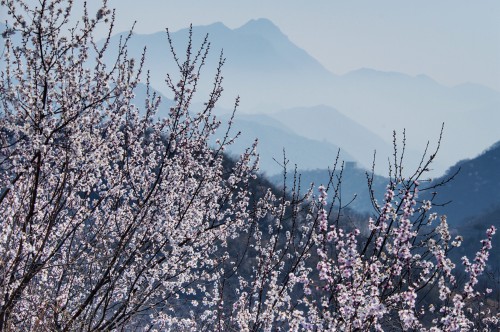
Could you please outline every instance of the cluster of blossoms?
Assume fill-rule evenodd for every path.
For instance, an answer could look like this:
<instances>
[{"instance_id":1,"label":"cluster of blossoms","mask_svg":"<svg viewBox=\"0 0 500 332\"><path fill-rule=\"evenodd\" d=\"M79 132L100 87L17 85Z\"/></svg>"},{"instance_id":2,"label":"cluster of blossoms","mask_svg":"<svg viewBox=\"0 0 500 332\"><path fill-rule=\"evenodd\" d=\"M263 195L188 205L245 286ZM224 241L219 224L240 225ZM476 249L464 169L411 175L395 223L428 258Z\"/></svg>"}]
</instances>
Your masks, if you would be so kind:
<instances>
[{"instance_id":1,"label":"cluster of blossoms","mask_svg":"<svg viewBox=\"0 0 500 332\"><path fill-rule=\"evenodd\" d=\"M318 201L321 210L317 217L320 225L316 239L318 253L317 274L312 271L306 276L302 275L297 281L304 284L304 297L301 302L304 308L292 315L301 322L292 324L306 330L384 330L396 327L403 330L441 331L472 330L479 322L487 329L498 324L498 313L490 312L484 308L475 313L469 304L472 297L483 299L486 294L473 290L478 281L477 277L484 271L495 227L488 229L486 238L472 265L464 256L463 261L470 278L461 290L452 271L455 266L446 255L451 236L444 216L436 229L437 238L428 238L429 248L418 245L421 240L415 227L416 221L409 218L414 215L419 182L415 182L412 192L409 188L403 191L401 203L395 202L393 186L388 187L385 197L386 201L377 221L370 219L369 226L372 235L376 234L372 246L358 244L365 240L357 229L346 233L332 225L326 228L324 210L326 194L321 186ZM433 284L438 286L440 304L434 302L425 307L426 299L421 297ZM429 203L424 203L423 211L427 212ZM393 204L398 204L400 212L393 208Z\"/></svg>"},{"instance_id":2,"label":"cluster of blossoms","mask_svg":"<svg viewBox=\"0 0 500 332\"><path fill-rule=\"evenodd\" d=\"M302 197L297 190L280 193L255 184L257 164L256 143L233 162L223 156L223 150L234 141L229 132L209 145L220 124L211 113L222 92L221 58L212 90L203 108L193 113L192 101L209 48L207 40L194 52L191 35L183 62L173 52L181 75L177 81L168 76L166 80L174 101L165 119L154 119L162 101L146 86L146 100L138 107L136 92L140 89L144 59L128 59L126 46L131 34L122 39L114 63L105 62L115 16L104 1L94 16L85 11L82 22L68 29L73 0L41 0L35 9L22 0L1 1L10 16L9 26L1 33L5 40L0 77L0 238L0 330L215 330L268 331L377 330L392 329L429 331L470 329L479 323L488 328L498 325L498 315L470 305L471 301L486 296L476 290L479 276L484 272L495 228L490 228L474 261L462 260L469 277L463 288L456 280L448 249L461 243L459 238L452 241L445 216L434 229L435 214L427 215L433 204L427 200L418 208L418 182L397 178L389 185L377 217L369 220L365 230L341 222L341 213L333 214L339 186L329 203L328 187L320 186L317 198L312 188ZM99 24L109 24L109 37L102 43L95 42L93 32ZM422 296L438 287L431 301Z\"/></svg>"},{"instance_id":3,"label":"cluster of blossoms","mask_svg":"<svg viewBox=\"0 0 500 332\"><path fill-rule=\"evenodd\" d=\"M325 187L320 186L316 202L312 198L310 191L307 196L311 203L302 207L307 214L304 219L287 221L279 217L276 227L293 228L294 222L303 233L301 239L295 243L294 250L285 244L279 246L280 240L279 232L271 232L266 246L261 242L255 248L258 252L259 269L254 269L252 276L256 282L244 283L248 290L240 295L225 328L235 327L242 330L274 330L309 331L352 330L403 330L446 331L482 329L494 330L499 321L498 312L490 311L483 303L479 306L472 305L473 300L484 301L487 292L470 291L477 283L477 278L484 270L494 228L489 229L481 250L477 254L473 265L464 260L470 281L462 285L456 279L454 272L455 266L448 256L449 249L458 244L453 244L446 219L442 217L439 224L433 228L432 222L436 220L436 214L426 215L428 203L417 208L419 182L409 183L397 196L394 183L387 190L385 201L377 220L370 220L368 239L358 228L350 229L329 218L328 210L332 206ZM279 264L286 251L292 264ZM280 216L275 210L271 215L275 217ZM262 232L258 239L262 242Z\"/></svg>"}]
</instances>

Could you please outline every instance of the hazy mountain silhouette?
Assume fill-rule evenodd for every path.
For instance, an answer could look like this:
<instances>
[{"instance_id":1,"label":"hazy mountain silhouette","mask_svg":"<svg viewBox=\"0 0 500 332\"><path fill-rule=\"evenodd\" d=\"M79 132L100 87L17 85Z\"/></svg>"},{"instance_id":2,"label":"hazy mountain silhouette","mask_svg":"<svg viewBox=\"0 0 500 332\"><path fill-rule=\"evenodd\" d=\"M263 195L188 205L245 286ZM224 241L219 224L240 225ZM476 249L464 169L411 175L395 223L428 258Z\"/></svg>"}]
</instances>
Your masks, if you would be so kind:
<instances>
[{"instance_id":1,"label":"hazy mountain silhouette","mask_svg":"<svg viewBox=\"0 0 500 332\"><path fill-rule=\"evenodd\" d=\"M375 211L371 199L368 185L367 174L367 170L360 167L357 163L349 162L344 162L342 173L340 172L342 168L342 161L339 161L333 179L333 187L337 184L339 177L341 180L340 194L342 206L346 205L353 210L362 213L373 214ZM329 169L299 170L301 185L301 193L306 193L312 183L317 187L321 185L327 186L330 180L332 168ZM383 200L386 187L389 182L388 178L382 176L374 175L372 186L374 193L379 201ZM283 175L276 175L269 178L277 186L282 188L283 182ZM287 178L287 188L292 188L294 180L293 175L289 174Z\"/></svg>"},{"instance_id":2,"label":"hazy mountain silhouette","mask_svg":"<svg viewBox=\"0 0 500 332\"><path fill-rule=\"evenodd\" d=\"M500 208L500 141L477 157L469 160L464 160L451 167L443 177L435 179L433 183L439 183L458 171L454 179L444 186L437 189L436 203L442 203L451 202L444 206L436 208L440 214L447 214L450 224L455 226L468 224L471 220ZM500 227L500 218L491 222Z\"/></svg>"},{"instance_id":3,"label":"hazy mountain silhouette","mask_svg":"<svg viewBox=\"0 0 500 332\"><path fill-rule=\"evenodd\" d=\"M312 107L298 107L284 110L271 114L271 116L283 123L300 135L317 140L322 140L336 145L347 151L366 169L371 169L375 150L376 152L375 166L379 174L385 174L387 170L387 159L393 155L393 144L384 140L370 130L333 108L325 105L319 105ZM417 164L421 157L420 153L416 151L407 151L406 163L408 166Z\"/></svg>"},{"instance_id":4,"label":"hazy mountain silhouette","mask_svg":"<svg viewBox=\"0 0 500 332\"><path fill-rule=\"evenodd\" d=\"M221 23L193 27L193 44L195 49L201 44L208 33L211 51L207 59L206 71L204 72L205 84L200 85L200 91L207 92L211 85L211 79L221 51L226 59L224 68L225 96L222 101L222 107L231 108L235 96L241 95L243 105L248 108L264 105L282 105L284 95L289 99L286 106L293 106L318 100L324 94L316 90L334 77L318 61L296 46L271 22L265 18L251 21L237 29L230 29ZM178 70L171 56L166 33L160 32L154 34L136 35L128 41L129 55L138 58L146 45L147 53L145 65L150 71L151 81L155 88L168 96L169 92L164 83L165 73L176 73ZM184 52L188 41L189 29L183 29L171 34L174 48L181 61L185 56ZM111 52L118 43L120 38L127 35L123 33L113 37ZM114 53L110 52L108 56L110 60L114 58ZM290 91L301 91L300 94L290 94Z\"/></svg>"},{"instance_id":5,"label":"hazy mountain silhouette","mask_svg":"<svg viewBox=\"0 0 500 332\"><path fill-rule=\"evenodd\" d=\"M260 156L260 171L268 175L276 175L280 176L283 171L284 161L285 156L288 162L287 167L287 171L293 171L295 165L302 170L307 170L327 167L333 165L340 148L336 145L328 142L306 138L297 134L275 119L265 115L251 115L237 114L234 122L232 128L233 133L241 132L241 136L237 139L233 145L228 148L229 154L239 154L252 144L255 139L258 138L258 152ZM351 161L356 160L344 149L340 149L340 155L342 159ZM228 121L228 116L224 116L220 118L223 123ZM223 126L216 136L218 136L225 131Z\"/></svg>"},{"instance_id":6,"label":"hazy mountain silhouette","mask_svg":"<svg viewBox=\"0 0 500 332\"><path fill-rule=\"evenodd\" d=\"M228 136L233 137L239 132L239 136L234 143L227 147L226 152L230 155L239 155L253 144L256 138L259 142L258 149L260 161L259 166L262 173L269 175L281 174L283 170L283 158L286 157L288 171L292 171L296 165L302 170L325 168L333 164L340 148L336 145L328 142L306 138L298 134L281 122L271 116L256 114L237 114ZM215 139L222 139L227 130L227 124L230 119L228 110L217 108L213 113L221 122L221 126L210 142L215 145ZM154 118L160 118L168 116L169 109L174 105L173 101L150 87L150 99L154 92L162 100ZM145 100L147 96L147 90L145 84L139 84L135 91L134 104L144 113ZM356 159L343 148L340 152L341 160L352 161ZM191 108L193 115L204 109L204 105L194 103Z\"/></svg>"},{"instance_id":7,"label":"hazy mountain silhouette","mask_svg":"<svg viewBox=\"0 0 500 332\"><path fill-rule=\"evenodd\" d=\"M500 139L496 125L500 122L500 93L484 86L469 83L450 88L439 84L430 78L422 75L413 77L399 73L382 72L370 69L362 69L342 76L334 88L338 95L334 105L345 114L387 140L392 129L401 130L406 127L407 141L409 146L422 151L427 141L435 142L439 136L441 124L445 124L444 136L437 160L441 165L454 163L461 159L475 155ZM435 168L445 171L436 163Z\"/></svg>"},{"instance_id":8,"label":"hazy mountain silhouette","mask_svg":"<svg viewBox=\"0 0 500 332\"><path fill-rule=\"evenodd\" d=\"M365 68L339 76L331 73L305 51L292 43L282 31L267 19L257 19L235 29L230 29L221 23L193 27L193 46L197 47L208 32L211 46L203 81L199 86L198 102L202 102L211 87L211 77L222 49L227 60L223 70L225 91L219 106L230 109L237 95L241 96L240 111L269 114L283 109L301 106L309 107L320 104L332 106L386 141L391 143L393 128L400 132L406 128L408 150L417 150L413 155L422 153L427 141L436 142L439 136L441 125L445 121L445 130L441 148L434 166L437 170L434 175L441 175L445 169L438 164L448 165L464 158L470 158L499 139L497 125L500 121L500 92L476 84L468 83L453 87L444 86L424 75L412 76L400 73L383 72ZM129 42L129 55L138 58L144 47L148 46L145 67L149 69L153 86L171 98L164 82L166 72L175 74L178 70L170 54L166 32L145 35L135 35ZM183 61L189 30L184 29L171 33L177 55ZM330 123L332 131L339 131L342 124ZM329 123L325 119L310 117L309 121ZM117 46L120 34L113 38L113 44ZM370 142L369 137L359 137L361 141ZM377 150L383 150L383 146L377 146Z\"/></svg>"}]
</instances>

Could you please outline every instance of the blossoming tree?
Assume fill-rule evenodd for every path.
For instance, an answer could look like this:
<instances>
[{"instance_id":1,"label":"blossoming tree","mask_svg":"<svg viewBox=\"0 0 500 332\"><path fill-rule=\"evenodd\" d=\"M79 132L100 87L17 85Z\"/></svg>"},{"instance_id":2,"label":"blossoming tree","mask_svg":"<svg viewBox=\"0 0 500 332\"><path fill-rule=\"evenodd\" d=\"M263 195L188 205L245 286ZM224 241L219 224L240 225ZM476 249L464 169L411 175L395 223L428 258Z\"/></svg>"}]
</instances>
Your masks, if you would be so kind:
<instances>
[{"instance_id":1,"label":"blossoming tree","mask_svg":"<svg viewBox=\"0 0 500 332\"><path fill-rule=\"evenodd\" d=\"M207 49L206 43L197 54L189 54L179 66L181 77L179 82L168 81L177 100L166 119L152 121L160 100L152 92L144 103L142 115L132 101L141 73L141 61L127 58L124 39L115 63L110 65L103 62L109 39L100 48L92 34L98 24L113 24L113 15L104 2L94 18L86 12L81 22L68 30L72 1L42 1L33 9L22 1L2 1L2 10L8 10L11 19L3 33L5 40L0 81L1 116L0 185L0 210L3 217L0 226L0 329L45 330L109 330L124 326L142 326L153 315L175 309L178 294L189 292L202 295L204 290L188 288L196 281L217 279L216 268L221 258L213 254L233 237L247 216L248 193L245 184L253 173L252 151L248 151L228 170L223 167L223 149L230 141L227 135L215 149L208 146L208 140L219 124L210 114L222 90L220 75L215 78L214 88L204 109L194 115L188 111Z\"/></svg>"},{"instance_id":2,"label":"blossoming tree","mask_svg":"<svg viewBox=\"0 0 500 332\"><path fill-rule=\"evenodd\" d=\"M196 52L190 41L183 61L174 53L180 79L165 78L175 100L167 117L158 120L155 116L161 101L149 87L142 60L127 57L127 43L131 34L122 39L114 63L104 61L110 45L114 17L105 0L95 14L86 10L80 22L71 24L72 0L39 0L34 7L22 0L0 1L9 18L1 34L4 39L0 78L0 293L0 330L241 330L417 330L449 330L472 329L476 323L487 329L498 323L498 314L469 305L472 300L485 298L475 290L478 275L484 270L495 229L491 227L474 261L462 260L469 278L461 287L453 275L453 263L446 257L450 248L459 244L459 239L452 240L445 219L429 213L432 202L418 202L419 179L426 165L407 181L397 171L375 216L365 226L346 226L338 203L340 180L320 187L316 198L313 188L303 197L296 190L280 192L255 185L255 146L246 150L237 161L229 161L222 152L233 139L227 131L213 146L208 143L220 125L211 112L222 92L221 58L210 96L202 109L193 110L191 103L209 47L207 39ZM108 25L108 36L101 44L93 38L98 25ZM146 99L139 104L134 96L146 76ZM435 291L438 296L425 298L424 294Z\"/></svg>"}]
</instances>

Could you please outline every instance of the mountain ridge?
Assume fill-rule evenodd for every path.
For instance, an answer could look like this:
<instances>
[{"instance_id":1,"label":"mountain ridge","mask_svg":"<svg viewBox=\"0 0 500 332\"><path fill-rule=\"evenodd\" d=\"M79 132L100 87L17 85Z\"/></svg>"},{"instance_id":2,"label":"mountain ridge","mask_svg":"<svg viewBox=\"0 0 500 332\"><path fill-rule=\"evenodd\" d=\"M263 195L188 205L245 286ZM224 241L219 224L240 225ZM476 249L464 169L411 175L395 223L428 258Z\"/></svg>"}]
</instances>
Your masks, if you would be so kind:
<instances>
[{"instance_id":1,"label":"mountain ridge","mask_svg":"<svg viewBox=\"0 0 500 332\"><path fill-rule=\"evenodd\" d=\"M495 124L500 122L500 93L478 85L467 83L453 87L448 87L423 74L415 76L394 72L386 72L367 68L343 75L335 75L327 70L303 49L292 43L276 25L267 19L256 19L232 30L221 23L193 27L193 44L196 49L208 32L212 53L207 60L207 69L201 74L206 79L198 87L200 99L194 102L202 102L211 89L210 77L214 74L219 58L219 51L223 49L226 63L223 69L225 91L219 105L224 108L231 109L236 95L241 97L240 112L271 114L283 109L298 107L312 107L320 104L329 105L387 141L391 141L393 129L400 133L406 128L406 143L408 149L423 152L428 138L435 144L440 135L441 125L445 122L445 130L438 161L443 165L450 165L459 160L473 156L499 139ZM144 46L148 48L145 67L150 69L152 85L169 97L164 81L166 72L177 72L176 64L166 59L171 58L166 35L157 34L131 38L129 54L134 57L138 57ZM171 33L174 48L181 58L187 42L189 29L182 29ZM444 173L444 168L436 164L435 176ZM332 130L337 130L336 124L332 123Z\"/></svg>"}]
</instances>

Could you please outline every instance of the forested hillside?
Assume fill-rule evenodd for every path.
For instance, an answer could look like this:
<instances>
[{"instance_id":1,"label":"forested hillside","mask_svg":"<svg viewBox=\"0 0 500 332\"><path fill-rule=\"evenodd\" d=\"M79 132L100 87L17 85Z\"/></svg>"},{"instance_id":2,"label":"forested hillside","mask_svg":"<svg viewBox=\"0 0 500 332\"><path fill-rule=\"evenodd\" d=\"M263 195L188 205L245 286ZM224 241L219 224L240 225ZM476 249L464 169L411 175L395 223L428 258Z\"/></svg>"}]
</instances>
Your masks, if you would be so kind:
<instances>
[{"instance_id":1,"label":"forested hillside","mask_svg":"<svg viewBox=\"0 0 500 332\"><path fill-rule=\"evenodd\" d=\"M454 225L458 226L468 224L470 220L476 218L481 215L497 209L500 204L500 193L498 189L500 186L500 144L498 142L477 157L469 160L464 160L451 167L443 177L435 179L434 183L440 182L456 173L452 180L444 186L440 188L436 197L436 203L443 203L451 202L438 211L447 214L451 220L455 220Z\"/></svg>"}]
</instances>

